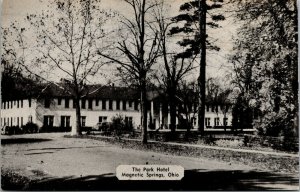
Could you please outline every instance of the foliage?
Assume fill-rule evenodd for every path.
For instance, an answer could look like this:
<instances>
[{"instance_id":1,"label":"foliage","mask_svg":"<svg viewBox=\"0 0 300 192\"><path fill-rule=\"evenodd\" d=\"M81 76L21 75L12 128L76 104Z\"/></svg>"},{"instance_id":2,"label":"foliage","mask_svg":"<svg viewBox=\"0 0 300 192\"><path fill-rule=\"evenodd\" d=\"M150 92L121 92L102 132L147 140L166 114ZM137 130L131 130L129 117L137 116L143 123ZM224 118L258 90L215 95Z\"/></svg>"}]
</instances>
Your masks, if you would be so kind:
<instances>
[{"instance_id":1,"label":"foliage","mask_svg":"<svg viewBox=\"0 0 300 192\"><path fill-rule=\"evenodd\" d=\"M1 44L2 44L1 51L1 65L3 69L1 79L2 101L6 101L10 99L21 99L30 97L36 95L40 92L41 84L41 79L31 74L24 72L22 67L26 61L26 56L25 47L28 45L24 41L24 34L26 30L25 28L21 28L17 23L11 23L9 27L6 28L2 27L2 31Z\"/></svg>"},{"instance_id":2,"label":"foliage","mask_svg":"<svg viewBox=\"0 0 300 192\"><path fill-rule=\"evenodd\" d=\"M175 132L176 122L176 116L178 116L176 108L180 105L176 98L178 95L179 83L195 68L193 65L194 57L193 59L183 58L178 57L178 52L175 45L173 36L169 34L174 22L170 20L167 16L168 12L167 5L163 0L157 0L158 5L153 12L157 26L158 35L160 44L161 44L160 49L162 64L163 62L161 73L156 73L156 78L160 84L161 88L166 92L168 100L168 104L170 108L170 126L171 132Z\"/></svg>"},{"instance_id":3,"label":"foliage","mask_svg":"<svg viewBox=\"0 0 300 192\"><path fill-rule=\"evenodd\" d=\"M297 10L296 1L281 1L273 0L257 1L250 1L233 0L236 4L238 8L237 17L243 21L243 25L239 30L236 40L235 53L232 60L235 67L235 76L234 81L238 86L240 90L240 96L246 108L259 109L259 118L253 122L255 128L259 129L261 134L274 136L283 135L288 136L294 134L298 115L298 105L297 100L298 96L297 73L298 69L297 62Z\"/></svg>"},{"instance_id":4,"label":"foliage","mask_svg":"<svg viewBox=\"0 0 300 192\"><path fill-rule=\"evenodd\" d=\"M33 28L36 41L35 49L37 52L33 61L29 64L24 64L23 67L27 70L37 75L45 80L57 78L63 78L65 86L57 85L73 96L75 102L76 112L76 125L72 129L72 134L81 134L80 127L80 109L79 100L83 95L87 88L86 84L93 82L96 76L102 73L100 69L107 63L102 62L101 57L98 53L100 49L106 49L110 46L105 44L103 40L107 35L104 25L109 18L113 18L115 14L108 14L108 12L101 9L101 5L99 0L91 0L83 1L81 0L71 1L56 0L47 4L48 9L43 10L40 15L32 14L27 16L27 20Z\"/></svg>"},{"instance_id":5,"label":"foliage","mask_svg":"<svg viewBox=\"0 0 300 192\"><path fill-rule=\"evenodd\" d=\"M178 34L182 33L185 34L184 38L178 42L179 45L186 48L185 51L178 54L178 57L185 58L189 58L200 53L199 45L201 40L199 31L199 4L198 0L194 0L183 3L180 7L181 13L177 16L172 19L178 23L183 23L183 27L179 26L173 27L170 32L172 34ZM221 9L223 2L223 0L214 0L206 3L206 8L209 16L209 20L206 23L207 26L211 28L216 28L220 27L218 23L219 21L226 20L224 16L220 14L216 14L216 9ZM215 46L212 41L207 41L207 49L218 51L219 47Z\"/></svg>"},{"instance_id":6,"label":"foliage","mask_svg":"<svg viewBox=\"0 0 300 192\"><path fill-rule=\"evenodd\" d=\"M1 91L2 101L15 100L27 98L29 98L36 95L40 92L41 88L41 84L40 80L33 77L27 76L23 74L22 73L21 69L19 69L12 65L10 65L4 60L2 60L3 72L2 71L1 82Z\"/></svg>"},{"instance_id":7,"label":"foliage","mask_svg":"<svg viewBox=\"0 0 300 192\"><path fill-rule=\"evenodd\" d=\"M204 132L205 106L205 94L206 72L206 50L209 49L217 51L220 49L217 46L213 45L212 41L208 41L208 37L206 28L209 26L213 28L218 27L217 21L220 21L226 19L223 15L210 12L210 10L217 9L222 7L223 0L215 0L209 3L205 0L194 0L186 3L180 6L180 11L184 11L184 13L179 15L174 18L174 22L175 21L184 25L183 26L177 27L173 27L170 33L173 34L178 34L182 33L187 35L183 39L183 40L178 42L179 45L185 48L182 52L177 54L177 57L182 58L190 58L199 54L200 54L200 66L198 82L199 89L198 122L200 134L204 136ZM207 15L209 16L210 20L207 21Z\"/></svg>"},{"instance_id":8,"label":"foliage","mask_svg":"<svg viewBox=\"0 0 300 192\"><path fill-rule=\"evenodd\" d=\"M151 1L141 0L124 0L130 7L130 12L133 16L133 19L123 16L120 21L122 26L119 31L120 40L117 43L116 47L121 56L119 57L112 56L104 50L98 52L98 54L106 58L111 61L120 65L119 71L121 76L125 76L127 80L136 84L141 92L141 112L143 131L143 142L147 144L147 100L146 96L147 88L147 79L152 70L157 58L159 55L159 47L157 31L153 29L153 23L148 19L151 19L151 12L156 5L156 4Z\"/></svg>"},{"instance_id":9,"label":"foliage","mask_svg":"<svg viewBox=\"0 0 300 192\"><path fill-rule=\"evenodd\" d=\"M110 128L110 131L114 133L116 136L120 136L124 133L129 133L133 132L133 127L132 122L127 122L125 121L125 117L119 114L115 116L112 119L112 124Z\"/></svg>"},{"instance_id":10,"label":"foliage","mask_svg":"<svg viewBox=\"0 0 300 192\"><path fill-rule=\"evenodd\" d=\"M209 136L205 136L204 139L204 144L211 145L216 145L216 143L217 139L211 134Z\"/></svg>"},{"instance_id":11,"label":"foliage","mask_svg":"<svg viewBox=\"0 0 300 192\"><path fill-rule=\"evenodd\" d=\"M23 134L24 133L35 133L39 132L38 125L34 123L29 122L27 123L26 124L26 125L22 127Z\"/></svg>"}]
</instances>

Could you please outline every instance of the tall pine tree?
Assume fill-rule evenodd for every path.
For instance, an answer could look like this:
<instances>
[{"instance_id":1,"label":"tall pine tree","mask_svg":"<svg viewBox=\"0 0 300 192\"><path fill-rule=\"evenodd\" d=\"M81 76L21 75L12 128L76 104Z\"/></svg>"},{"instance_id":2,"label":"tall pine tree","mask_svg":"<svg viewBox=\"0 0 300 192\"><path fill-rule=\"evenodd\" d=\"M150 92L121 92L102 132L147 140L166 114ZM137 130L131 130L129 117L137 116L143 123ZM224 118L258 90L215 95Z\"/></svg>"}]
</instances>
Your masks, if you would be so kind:
<instances>
[{"instance_id":1,"label":"tall pine tree","mask_svg":"<svg viewBox=\"0 0 300 192\"><path fill-rule=\"evenodd\" d=\"M211 41L207 41L208 34L207 36L206 31L207 26L212 28L216 28L220 27L218 21L226 20L222 14L216 14L213 10L222 8L223 0L215 0L207 2L206 0L195 0L184 3L180 6L180 10L182 13L172 19L177 22L178 22L179 26L173 27L170 33L174 35L177 34L184 34L184 38L178 42L179 45L185 48L183 52L178 53L178 58L190 58L196 55L200 55L200 72L198 82L200 93L199 92L198 115L198 123L200 134L203 135L204 133L205 106L205 96L206 56L206 49L214 50L219 52L219 47L215 46Z\"/></svg>"}]
</instances>

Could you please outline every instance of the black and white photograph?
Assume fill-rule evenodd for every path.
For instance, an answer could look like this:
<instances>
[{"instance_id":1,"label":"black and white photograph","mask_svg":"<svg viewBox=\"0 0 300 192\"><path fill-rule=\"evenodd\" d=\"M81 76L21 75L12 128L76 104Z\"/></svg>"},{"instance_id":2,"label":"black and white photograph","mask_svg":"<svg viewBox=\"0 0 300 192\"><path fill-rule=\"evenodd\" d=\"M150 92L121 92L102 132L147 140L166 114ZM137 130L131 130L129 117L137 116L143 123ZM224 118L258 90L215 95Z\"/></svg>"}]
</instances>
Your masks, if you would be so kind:
<instances>
[{"instance_id":1,"label":"black and white photograph","mask_svg":"<svg viewBox=\"0 0 300 192\"><path fill-rule=\"evenodd\" d=\"M6 191L267 191L299 191L299 131L298 36L298 0L0 0L1 8L0 54L1 68L0 126L1 130L1 190Z\"/></svg>"}]
</instances>

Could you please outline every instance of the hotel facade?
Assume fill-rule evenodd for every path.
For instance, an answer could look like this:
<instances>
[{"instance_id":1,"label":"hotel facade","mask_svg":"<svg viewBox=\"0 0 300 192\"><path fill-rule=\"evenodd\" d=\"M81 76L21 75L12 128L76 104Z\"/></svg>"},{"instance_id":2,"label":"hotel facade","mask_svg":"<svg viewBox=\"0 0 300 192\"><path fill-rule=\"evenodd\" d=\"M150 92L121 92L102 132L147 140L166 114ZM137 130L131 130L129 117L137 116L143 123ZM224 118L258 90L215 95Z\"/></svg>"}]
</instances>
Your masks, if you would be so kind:
<instances>
[{"instance_id":1,"label":"hotel facade","mask_svg":"<svg viewBox=\"0 0 300 192\"><path fill-rule=\"evenodd\" d=\"M6 126L10 127L15 126L21 127L29 123L34 123L40 128L47 126L55 129L70 128L76 125L76 115L74 101L71 94L67 93L54 84L52 84L44 89L40 95L34 97L21 99L17 100L3 101L1 105L1 127ZM135 90L131 88L95 85L90 87L88 92L80 99L81 115L81 126L86 127L93 127L102 122L111 122L113 117L120 115L124 117L126 123L132 124L135 129L141 129L141 109L139 101L141 95ZM148 130L155 130L159 128L163 130L169 129L170 117L168 102L161 99L158 93L148 93ZM225 115L222 111L222 106L207 104L206 107L205 121L206 129L219 128L217 127L231 126L232 116L230 108ZM198 128L197 117L196 113L190 112L189 115L194 130ZM186 116L178 112L176 120L178 130L182 122L187 120Z\"/></svg>"}]
</instances>

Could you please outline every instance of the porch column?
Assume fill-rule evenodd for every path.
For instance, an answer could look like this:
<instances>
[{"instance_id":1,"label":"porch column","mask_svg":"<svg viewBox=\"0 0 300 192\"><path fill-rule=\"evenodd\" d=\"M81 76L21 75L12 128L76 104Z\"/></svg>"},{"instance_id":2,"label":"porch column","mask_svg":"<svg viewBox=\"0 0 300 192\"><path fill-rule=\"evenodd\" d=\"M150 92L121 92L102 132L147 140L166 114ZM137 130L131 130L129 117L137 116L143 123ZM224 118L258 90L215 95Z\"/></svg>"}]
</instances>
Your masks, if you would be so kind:
<instances>
[{"instance_id":1,"label":"porch column","mask_svg":"<svg viewBox=\"0 0 300 192\"><path fill-rule=\"evenodd\" d=\"M154 103L155 102L151 101L151 115L152 119L151 117L151 123L154 123Z\"/></svg>"},{"instance_id":2,"label":"porch column","mask_svg":"<svg viewBox=\"0 0 300 192\"><path fill-rule=\"evenodd\" d=\"M162 126L163 123L162 120L162 105L160 102L159 109L159 126ZM160 127L162 128L164 127Z\"/></svg>"},{"instance_id":3,"label":"porch column","mask_svg":"<svg viewBox=\"0 0 300 192\"><path fill-rule=\"evenodd\" d=\"M169 128L170 124L170 106L168 104L168 122L167 120L168 124L167 126L169 130L170 126Z\"/></svg>"},{"instance_id":4,"label":"porch column","mask_svg":"<svg viewBox=\"0 0 300 192\"><path fill-rule=\"evenodd\" d=\"M176 130L178 123L178 116L176 114L176 122L175 125L176 123L175 128ZM178 111L178 107L176 107L176 111L178 114L179 115Z\"/></svg>"}]
</instances>

